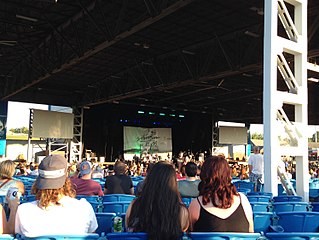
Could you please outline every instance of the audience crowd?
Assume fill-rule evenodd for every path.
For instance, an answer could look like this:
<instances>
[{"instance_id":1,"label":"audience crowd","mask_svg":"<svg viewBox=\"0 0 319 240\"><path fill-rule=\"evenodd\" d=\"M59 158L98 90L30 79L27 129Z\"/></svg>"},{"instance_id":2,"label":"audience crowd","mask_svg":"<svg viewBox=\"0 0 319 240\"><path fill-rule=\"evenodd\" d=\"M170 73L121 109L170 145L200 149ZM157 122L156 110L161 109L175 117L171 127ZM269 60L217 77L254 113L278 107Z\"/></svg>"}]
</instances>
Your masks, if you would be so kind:
<instances>
[{"instance_id":1,"label":"audience crowd","mask_svg":"<svg viewBox=\"0 0 319 240\"><path fill-rule=\"evenodd\" d=\"M246 196L238 192L231 179L249 180L250 174L249 163L242 161L227 161L223 155L208 156L200 155L195 156L189 152L180 152L177 158L168 157L164 162L158 157L136 156L129 162L120 157L113 165L107 165L93 161L84 160L80 163L67 163L66 159L59 155L51 155L43 159L40 164L21 162L16 163L10 160L0 162L0 195L5 196L5 203L0 206L2 213L2 224L0 224L0 233L20 234L31 237L39 235L56 234L80 234L93 232L98 228L94 208L84 199L77 200L76 196L101 196L109 194L129 194L137 196L131 203L126 213L125 223L127 231L140 232L147 232L150 239L177 239L186 231L194 231L207 232L211 231L224 232L253 232L253 224L252 209ZM16 187L23 197L27 191L24 185L16 176L34 176L35 180L29 194L35 195L35 201L19 204L19 196L13 199L5 195L10 187ZM318 167L311 165L308 177L318 178ZM294 177L293 167L284 159L283 164L285 169ZM133 186L132 177L143 176L138 184ZM181 198L192 198L190 205L186 206ZM100 177L106 182L104 186L97 181Z\"/></svg>"}]
</instances>

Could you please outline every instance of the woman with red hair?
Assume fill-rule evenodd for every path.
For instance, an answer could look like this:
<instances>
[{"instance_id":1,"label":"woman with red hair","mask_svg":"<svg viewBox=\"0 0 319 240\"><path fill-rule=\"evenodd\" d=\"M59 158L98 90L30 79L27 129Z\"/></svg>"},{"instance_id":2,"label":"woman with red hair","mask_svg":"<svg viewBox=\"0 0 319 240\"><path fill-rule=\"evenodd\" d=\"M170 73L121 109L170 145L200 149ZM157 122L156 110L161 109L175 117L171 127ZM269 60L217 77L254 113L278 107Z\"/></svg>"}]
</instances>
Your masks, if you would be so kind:
<instances>
[{"instance_id":1,"label":"woman with red hair","mask_svg":"<svg viewBox=\"0 0 319 240\"><path fill-rule=\"evenodd\" d=\"M191 228L191 231L198 232L254 232L253 221L253 215L251 206L247 198L244 194L238 192L235 186L231 182L231 170L224 156L219 155L206 158L201 169L200 177L201 181L198 186L199 196L191 202L189 208Z\"/></svg>"}]
</instances>

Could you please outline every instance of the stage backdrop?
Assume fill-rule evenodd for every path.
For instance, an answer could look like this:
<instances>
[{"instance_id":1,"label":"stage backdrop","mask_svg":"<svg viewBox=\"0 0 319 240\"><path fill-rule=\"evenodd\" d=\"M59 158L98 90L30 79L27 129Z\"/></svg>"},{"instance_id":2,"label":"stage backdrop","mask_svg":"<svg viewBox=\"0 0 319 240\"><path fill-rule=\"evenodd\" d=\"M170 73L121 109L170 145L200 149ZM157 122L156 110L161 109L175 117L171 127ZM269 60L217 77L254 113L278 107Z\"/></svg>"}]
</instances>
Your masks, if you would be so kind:
<instances>
[{"instance_id":1,"label":"stage backdrop","mask_svg":"<svg viewBox=\"0 0 319 240\"><path fill-rule=\"evenodd\" d=\"M124 153L139 154L145 152L152 153L150 154L157 153L163 153L172 152L172 145L171 128L150 128L134 127L124 126L124 132L123 130L124 138Z\"/></svg>"}]
</instances>

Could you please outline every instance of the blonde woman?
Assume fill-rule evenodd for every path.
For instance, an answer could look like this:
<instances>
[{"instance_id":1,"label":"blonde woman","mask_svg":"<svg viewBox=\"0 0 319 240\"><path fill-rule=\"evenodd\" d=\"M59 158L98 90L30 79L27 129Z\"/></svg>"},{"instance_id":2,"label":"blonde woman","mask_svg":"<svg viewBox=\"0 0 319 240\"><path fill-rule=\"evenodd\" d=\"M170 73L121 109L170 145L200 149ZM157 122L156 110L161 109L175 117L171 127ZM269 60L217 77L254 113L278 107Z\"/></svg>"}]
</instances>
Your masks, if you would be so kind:
<instances>
[{"instance_id":1,"label":"blonde woman","mask_svg":"<svg viewBox=\"0 0 319 240\"><path fill-rule=\"evenodd\" d=\"M14 176L16 166L14 162L10 160L6 160L1 162L0 163L0 194L1 196L5 196L6 195L9 188L12 187L17 187L22 195L24 194L25 190L24 184L20 181L16 180L13 179L13 174Z\"/></svg>"}]
</instances>

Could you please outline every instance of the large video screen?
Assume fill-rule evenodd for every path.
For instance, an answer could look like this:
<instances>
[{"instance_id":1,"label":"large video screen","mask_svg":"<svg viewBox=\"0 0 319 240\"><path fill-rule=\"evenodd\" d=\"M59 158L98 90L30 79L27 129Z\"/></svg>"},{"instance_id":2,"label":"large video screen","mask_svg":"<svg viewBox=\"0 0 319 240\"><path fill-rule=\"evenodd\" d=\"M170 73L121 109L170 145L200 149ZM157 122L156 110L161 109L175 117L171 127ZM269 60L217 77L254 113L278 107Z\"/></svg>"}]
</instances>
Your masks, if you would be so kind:
<instances>
[{"instance_id":1,"label":"large video screen","mask_svg":"<svg viewBox=\"0 0 319 240\"><path fill-rule=\"evenodd\" d=\"M163 153L172 152L172 139L171 128L148 128L138 127L124 126L124 153L139 154L144 152L151 153Z\"/></svg>"},{"instance_id":2,"label":"large video screen","mask_svg":"<svg viewBox=\"0 0 319 240\"><path fill-rule=\"evenodd\" d=\"M59 112L34 109L33 118L33 126L32 137L48 138L52 138L73 139L74 114L70 113Z\"/></svg>"}]
</instances>

